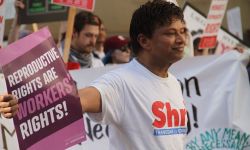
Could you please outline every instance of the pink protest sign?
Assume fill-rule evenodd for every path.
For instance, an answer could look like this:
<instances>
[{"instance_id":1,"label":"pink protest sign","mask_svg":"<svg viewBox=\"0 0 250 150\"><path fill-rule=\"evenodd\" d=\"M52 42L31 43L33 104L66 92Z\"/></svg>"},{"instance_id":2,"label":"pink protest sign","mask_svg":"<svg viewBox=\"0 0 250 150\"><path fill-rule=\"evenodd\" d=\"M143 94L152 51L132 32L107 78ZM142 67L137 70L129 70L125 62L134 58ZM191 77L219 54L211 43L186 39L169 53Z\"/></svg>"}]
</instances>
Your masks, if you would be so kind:
<instances>
[{"instance_id":1,"label":"pink protest sign","mask_svg":"<svg viewBox=\"0 0 250 150\"><path fill-rule=\"evenodd\" d=\"M14 118L14 123L18 139L20 149L38 150L51 149L65 149L71 146L86 140L86 136L82 116L82 111L79 98L77 94L77 90L74 82L65 68L64 63L49 31L46 27L8 46L0 51L0 65L2 68L5 78L8 92L11 93L19 99L19 110L17 114Z\"/></svg>"},{"instance_id":2,"label":"pink protest sign","mask_svg":"<svg viewBox=\"0 0 250 150\"><path fill-rule=\"evenodd\" d=\"M94 11L95 1L96 0L52 0L52 3L66 6L76 7L80 9L83 9L84 10L93 12Z\"/></svg>"}]
</instances>

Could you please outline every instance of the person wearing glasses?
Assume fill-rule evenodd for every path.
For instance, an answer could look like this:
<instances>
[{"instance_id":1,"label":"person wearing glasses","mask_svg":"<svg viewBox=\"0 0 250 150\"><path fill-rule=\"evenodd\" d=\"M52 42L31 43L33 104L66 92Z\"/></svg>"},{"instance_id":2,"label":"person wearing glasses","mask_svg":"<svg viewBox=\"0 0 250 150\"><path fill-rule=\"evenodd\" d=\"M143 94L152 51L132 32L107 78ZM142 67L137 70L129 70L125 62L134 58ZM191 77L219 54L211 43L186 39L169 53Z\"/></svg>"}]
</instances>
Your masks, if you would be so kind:
<instances>
[{"instance_id":1,"label":"person wearing glasses","mask_svg":"<svg viewBox=\"0 0 250 150\"><path fill-rule=\"evenodd\" d=\"M106 40L104 44L104 49L106 53L106 55L103 59L104 66L105 65L118 64L127 63L130 61L131 57L131 50L128 45L129 45L129 40L125 37L121 35L115 35L117 36L112 36L106 39Z\"/></svg>"}]
</instances>

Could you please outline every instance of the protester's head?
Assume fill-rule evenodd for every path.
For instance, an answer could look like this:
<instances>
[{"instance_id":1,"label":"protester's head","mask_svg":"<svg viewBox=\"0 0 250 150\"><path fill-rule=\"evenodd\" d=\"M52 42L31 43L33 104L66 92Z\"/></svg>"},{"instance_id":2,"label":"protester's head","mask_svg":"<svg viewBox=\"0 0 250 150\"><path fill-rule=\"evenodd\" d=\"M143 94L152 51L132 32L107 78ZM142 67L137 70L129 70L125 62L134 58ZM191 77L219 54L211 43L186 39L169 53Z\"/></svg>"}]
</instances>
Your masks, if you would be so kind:
<instances>
[{"instance_id":1,"label":"protester's head","mask_svg":"<svg viewBox=\"0 0 250 150\"><path fill-rule=\"evenodd\" d=\"M169 60L174 62L182 58L183 54L183 50L186 43L187 31L182 10L177 6L173 3L167 2L164 0L154 0L153 2L149 1L136 10L133 15L131 20L130 29L130 34L132 49L136 56L137 55L146 49L150 49L150 51L154 50L156 52L151 54L153 55L163 52L162 56L167 56ZM162 48L158 47L153 47L158 45L163 47ZM155 42L158 40L158 43Z\"/></svg>"},{"instance_id":2,"label":"protester's head","mask_svg":"<svg viewBox=\"0 0 250 150\"><path fill-rule=\"evenodd\" d=\"M104 49L104 43L106 39L107 34L106 31L105 27L101 19L99 18L101 17L96 16L97 19L100 25L99 28L100 26L99 31L100 31L96 42L95 49L97 51L103 51Z\"/></svg>"},{"instance_id":3,"label":"protester's head","mask_svg":"<svg viewBox=\"0 0 250 150\"><path fill-rule=\"evenodd\" d=\"M72 41L72 45L74 49L78 51L79 53L88 54L92 52L95 46L97 38L99 34L99 27L100 25L95 15L90 12L81 11L75 16L74 29Z\"/></svg>"},{"instance_id":4,"label":"protester's head","mask_svg":"<svg viewBox=\"0 0 250 150\"><path fill-rule=\"evenodd\" d=\"M216 46L213 48L200 48L199 46L201 39L201 37L198 37L193 40L194 50L194 56L202 56L213 55L215 53L216 47Z\"/></svg>"},{"instance_id":5,"label":"protester's head","mask_svg":"<svg viewBox=\"0 0 250 150\"><path fill-rule=\"evenodd\" d=\"M199 48L199 44L201 39L202 38L198 37L193 40L194 52L194 56L200 56L204 55L204 51L207 51L203 49L201 49Z\"/></svg>"},{"instance_id":6,"label":"protester's head","mask_svg":"<svg viewBox=\"0 0 250 150\"><path fill-rule=\"evenodd\" d=\"M194 56L201 56L210 55L214 53L215 49L204 48L200 48L199 45L203 34L203 30L201 29L200 29L196 31L192 31L191 34L193 38L193 44Z\"/></svg>"},{"instance_id":7,"label":"protester's head","mask_svg":"<svg viewBox=\"0 0 250 150\"><path fill-rule=\"evenodd\" d=\"M120 35L115 35L117 36L112 36L106 39L105 43L104 44L104 48L106 55L103 60L104 64L117 64L126 63L130 61L131 53L131 51L128 45L129 44L129 40L125 37Z\"/></svg>"}]
</instances>

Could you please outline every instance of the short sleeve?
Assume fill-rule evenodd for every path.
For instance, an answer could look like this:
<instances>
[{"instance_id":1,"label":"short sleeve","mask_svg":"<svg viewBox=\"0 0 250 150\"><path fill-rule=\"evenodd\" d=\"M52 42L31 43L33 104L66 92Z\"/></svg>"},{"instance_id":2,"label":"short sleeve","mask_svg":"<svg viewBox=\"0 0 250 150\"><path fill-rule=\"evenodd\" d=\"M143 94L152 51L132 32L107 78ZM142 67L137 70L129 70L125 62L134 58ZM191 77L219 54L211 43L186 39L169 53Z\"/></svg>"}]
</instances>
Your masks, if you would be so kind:
<instances>
[{"instance_id":1,"label":"short sleeve","mask_svg":"<svg viewBox=\"0 0 250 150\"><path fill-rule=\"evenodd\" d=\"M93 82L89 85L97 89L101 95L102 111L101 113L88 113L89 117L93 120L99 122L107 124L120 122L124 109L124 100L123 83L118 74L114 73L115 72L111 72L107 74L106 74Z\"/></svg>"}]
</instances>

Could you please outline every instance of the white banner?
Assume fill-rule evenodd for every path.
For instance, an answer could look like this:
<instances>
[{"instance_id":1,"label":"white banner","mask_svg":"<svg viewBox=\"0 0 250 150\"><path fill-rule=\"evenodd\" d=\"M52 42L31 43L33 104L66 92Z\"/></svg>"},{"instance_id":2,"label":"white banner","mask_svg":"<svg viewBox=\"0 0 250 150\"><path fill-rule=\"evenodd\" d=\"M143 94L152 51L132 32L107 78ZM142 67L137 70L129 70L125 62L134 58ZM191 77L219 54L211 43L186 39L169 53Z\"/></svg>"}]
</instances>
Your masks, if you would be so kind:
<instances>
[{"instance_id":1,"label":"white banner","mask_svg":"<svg viewBox=\"0 0 250 150\"><path fill-rule=\"evenodd\" d=\"M183 94L186 101L186 106L188 110L189 124L188 122L189 131L186 149L189 150L208 149L239 149L246 150L250 149L250 121L249 117L250 111L250 86L246 69L246 65L249 60L250 55L245 54L245 55L234 52L229 52L219 56L207 56L190 58L186 58L173 65L170 69L172 73L176 75L179 80L183 90ZM87 133L87 141L69 148L69 150L80 150L84 149L89 150L95 150L97 149L108 150L108 126L92 122L84 115L85 129ZM87 85L92 81L104 73L119 66L111 66L101 68L87 69L72 71L71 74L76 81L79 88ZM2 134L3 144L0 149L4 149L17 150L17 141L15 135L12 135L13 127L10 122L0 119L1 123L1 127L5 134Z\"/></svg>"},{"instance_id":2,"label":"white banner","mask_svg":"<svg viewBox=\"0 0 250 150\"><path fill-rule=\"evenodd\" d=\"M186 59L174 65L172 70L180 81L183 88L183 94L186 101L189 117L189 124L190 130L188 137L186 148L188 150L210 150L221 149L226 150L230 149L239 150L250 150L250 121L249 117L250 111L249 107L250 105L250 86L246 66L249 61L249 55L241 55L240 53L232 51L224 54L222 56L200 57L192 59Z\"/></svg>"}]
</instances>

